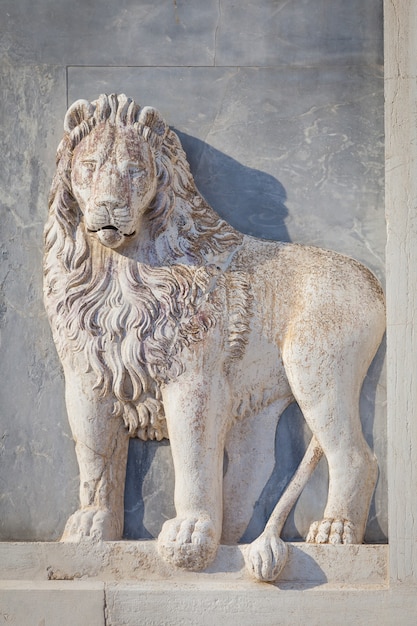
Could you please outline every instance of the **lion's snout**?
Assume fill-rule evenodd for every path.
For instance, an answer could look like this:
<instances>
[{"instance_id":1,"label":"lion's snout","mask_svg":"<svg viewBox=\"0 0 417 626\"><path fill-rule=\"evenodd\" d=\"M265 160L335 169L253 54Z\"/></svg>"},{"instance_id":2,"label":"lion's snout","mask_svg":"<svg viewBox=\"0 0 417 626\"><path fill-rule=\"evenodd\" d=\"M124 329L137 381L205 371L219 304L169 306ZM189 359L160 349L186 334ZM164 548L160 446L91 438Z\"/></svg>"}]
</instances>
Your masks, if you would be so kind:
<instances>
[{"instance_id":1,"label":"lion's snout","mask_svg":"<svg viewBox=\"0 0 417 626\"><path fill-rule=\"evenodd\" d=\"M86 211L85 218L87 229L91 232L97 232L101 230L118 230L124 235L131 235L134 230L132 222L131 213L127 205L118 206L113 203L107 202L101 202Z\"/></svg>"},{"instance_id":2,"label":"lion's snout","mask_svg":"<svg viewBox=\"0 0 417 626\"><path fill-rule=\"evenodd\" d=\"M85 217L87 230L91 233L95 233L100 242L107 247L116 248L122 244L126 237L131 237L135 234L136 230L131 218L130 212L127 206L116 207L107 202L94 206L91 210L86 212Z\"/></svg>"}]
</instances>

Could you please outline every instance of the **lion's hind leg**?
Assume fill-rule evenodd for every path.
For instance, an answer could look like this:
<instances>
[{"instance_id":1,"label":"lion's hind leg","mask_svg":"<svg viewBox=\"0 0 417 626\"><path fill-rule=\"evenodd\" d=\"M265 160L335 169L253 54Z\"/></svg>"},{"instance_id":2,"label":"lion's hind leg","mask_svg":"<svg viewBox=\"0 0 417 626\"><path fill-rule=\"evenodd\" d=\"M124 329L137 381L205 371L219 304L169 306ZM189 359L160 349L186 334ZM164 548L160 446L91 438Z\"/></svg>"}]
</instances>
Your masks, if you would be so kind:
<instances>
[{"instance_id":1,"label":"lion's hind leg","mask_svg":"<svg viewBox=\"0 0 417 626\"><path fill-rule=\"evenodd\" d=\"M295 397L310 428L315 435L327 459L329 470L329 487L327 503L322 520L313 522L307 537L307 542L320 543L359 543L363 541L369 506L377 478L377 462L363 435L359 412L359 400L362 383L368 368L370 356L364 358L364 354L373 355L373 351L354 344L354 337L350 341L350 346L345 350L338 348L334 337L325 338L317 349L317 338L303 336L303 341L287 345L284 352L284 361L289 381Z\"/></svg>"},{"instance_id":2,"label":"lion's hind leg","mask_svg":"<svg viewBox=\"0 0 417 626\"><path fill-rule=\"evenodd\" d=\"M329 474L328 498L322 520L315 521L311 524L306 541L312 543L354 544L363 542L370 502L375 486L378 472L376 459L363 437L360 425L359 410L351 405L359 402L359 393L355 399L345 394L345 409L339 404L335 406L330 402L326 401L314 407L304 407L304 416L318 439L328 462ZM331 417L336 414L343 415L346 427L341 426ZM324 422L326 427L321 427Z\"/></svg>"}]
</instances>

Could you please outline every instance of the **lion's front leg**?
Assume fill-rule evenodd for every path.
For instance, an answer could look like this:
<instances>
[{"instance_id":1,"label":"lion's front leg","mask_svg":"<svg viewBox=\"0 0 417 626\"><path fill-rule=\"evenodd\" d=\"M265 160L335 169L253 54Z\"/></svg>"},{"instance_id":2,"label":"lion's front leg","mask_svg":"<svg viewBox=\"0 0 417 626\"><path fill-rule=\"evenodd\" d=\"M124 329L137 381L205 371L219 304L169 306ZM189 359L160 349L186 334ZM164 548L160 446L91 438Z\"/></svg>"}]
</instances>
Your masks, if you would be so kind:
<instances>
[{"instance_id":1,"label":"lion's front leg","mask_svg":"<svg viewBox=\"0 0 417 626\"><path fill-rule=\"evenodd\" d=\"M67 521L61 541L77 541L84 537L100 540L116 540L122 538L124 518L124 487L129 437L121 419L112 416L113 401L109 398L101 398L98 393L92 389L93 385L88 375L77 376L66 368L66 401L69 420L74 439L80 474L80 507Z\"/></svg>"},{"instance_id":2,"label":"lion's front leg","mask_svg":"<svg viewBox=\"0 0 417 626\"><path fill-rule=\"evenodd\" d=\"M177 566L191 570L202 570L214 559L220 541L222 520L222 479L224 444L228 420L228 410L224 385L220 375L205 376L187 373L176 383L167 387L164 392L164 402L175 472L175 504L177 516L164 524L158 539L159 551L164 558Z\"/></svg>"}]
</instances>

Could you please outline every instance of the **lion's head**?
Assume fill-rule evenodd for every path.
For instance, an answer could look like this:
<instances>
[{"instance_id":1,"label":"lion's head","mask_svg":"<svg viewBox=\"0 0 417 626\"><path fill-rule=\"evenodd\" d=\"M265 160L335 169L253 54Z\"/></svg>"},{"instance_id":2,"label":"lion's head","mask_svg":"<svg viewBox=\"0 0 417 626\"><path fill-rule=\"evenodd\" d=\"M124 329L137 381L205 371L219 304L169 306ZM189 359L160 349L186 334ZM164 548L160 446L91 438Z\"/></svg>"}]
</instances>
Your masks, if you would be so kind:
<instances>
[{"instance_id":1,"label":"lion's head","mask_svg":"<svg viewBox=\"0 0 417 626\"><path fill-rule=\"evenodd\" d=\"M205 201L197 190L184 152L177 136L167 125L158 111L151 107L142 108L125 95L101 95L98 100L91 103L84 100L77 101L68 109L64 124L65 133L57 152L57 168L50 194L50 218L46 232L47 247L56 238L56 254L69 271L79 264L79 251L76 245L79 226L84 239L91 243L97 240L106 247L117 249L128 256L137 256L155 264L194 263L221 263L223 257L228 257L231 247L240 243L242 236L218 216Z\"/></svg>"},{"instance_id":2,"label":"lion's head","mask_svg":"<svg viewBox=\"0 0 417 626\"><path fill-rule=\"evenodd\" d=\"M141 229L141 223L144 214L155 195L157 187L157 173L154 153L146 140L140 135L134 125L110 124L102 124L94 130L74 149L72 161L71 178L72 192L83 215L86 230L90 233L96 233L100 243L114 249L124 245L128 239L135 236Z\"/></svg>"},{"instance_id":3,"label":"lion's head","mask_svg":"<svg viewBox=\"0 0 417 626\"><path fill-rule=\"evenodd\" d=\"M95 102L78 101L68 109L64 124L65 133L57 152L57 168L50 193L49 216L45 231L45 301L58 351L62 359L81 352L96 375L96 385L103 395L112 393L115 399L115 412L122 415L131 433L146 439L167 436L159 386L183 371L181 351L185 345L201 340L208 328L215 324L218 312L224 304L225 284L222 268L243 237L222 220L209 206L196 189L185 154L177 137L156 110L150 107L142 108L124 95L103 95ZM247 304L241 300L233 304L231 299L229 317L229 347L231 352L243 350L242 333L233 331L240 324ZM240 279L237 275L228 279L238 286Z\"/></svg>"}]
</instances>

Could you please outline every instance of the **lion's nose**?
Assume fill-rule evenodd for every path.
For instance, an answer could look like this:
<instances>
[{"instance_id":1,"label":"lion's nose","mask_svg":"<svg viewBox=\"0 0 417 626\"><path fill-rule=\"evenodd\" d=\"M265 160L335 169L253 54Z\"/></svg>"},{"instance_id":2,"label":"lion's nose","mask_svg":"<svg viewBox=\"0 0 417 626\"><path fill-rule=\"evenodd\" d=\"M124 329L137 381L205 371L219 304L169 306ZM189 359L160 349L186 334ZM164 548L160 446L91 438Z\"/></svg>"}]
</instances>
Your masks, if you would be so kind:
<instances>
[{"instance_id":1,"label":"lion's nose","mask_svg":"<svg viewBox=\"0 0 417 626\"><path fill-rule=\"evenodd\" d=\"M96 203L107 208L111 211L119 207L126 205L129 195L128 177L123 175L116 163L106 163L101 169L95 185L95 195L97 199Z\"/></svg>"}]
</instances>

